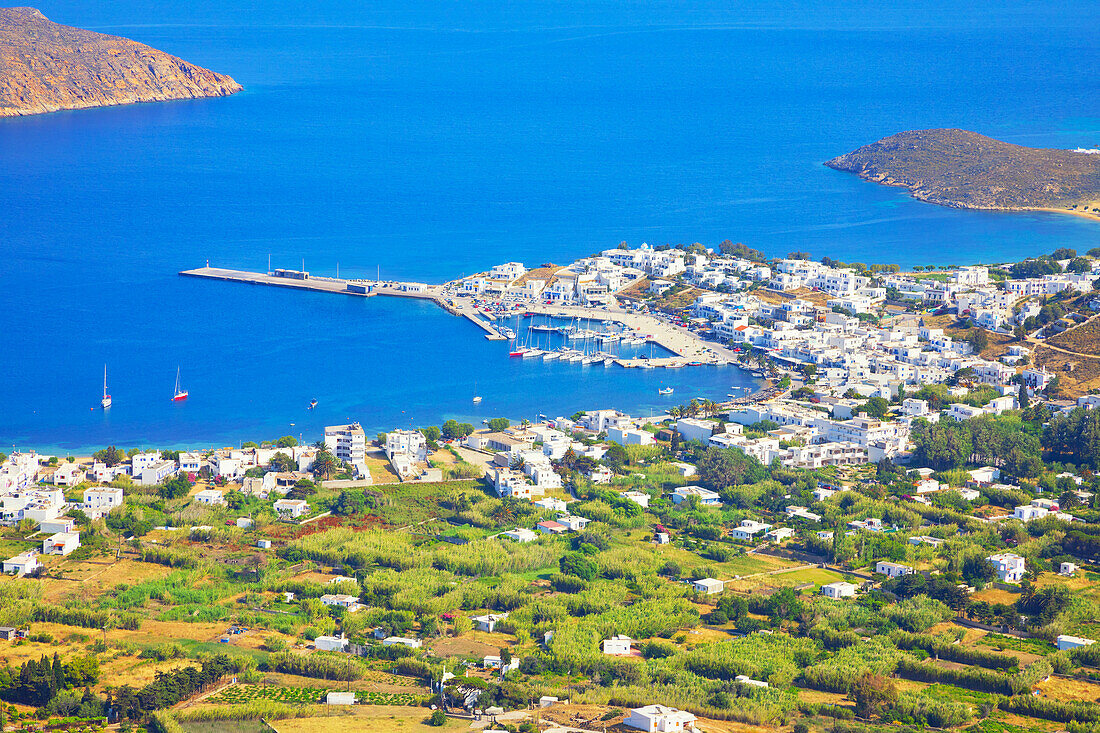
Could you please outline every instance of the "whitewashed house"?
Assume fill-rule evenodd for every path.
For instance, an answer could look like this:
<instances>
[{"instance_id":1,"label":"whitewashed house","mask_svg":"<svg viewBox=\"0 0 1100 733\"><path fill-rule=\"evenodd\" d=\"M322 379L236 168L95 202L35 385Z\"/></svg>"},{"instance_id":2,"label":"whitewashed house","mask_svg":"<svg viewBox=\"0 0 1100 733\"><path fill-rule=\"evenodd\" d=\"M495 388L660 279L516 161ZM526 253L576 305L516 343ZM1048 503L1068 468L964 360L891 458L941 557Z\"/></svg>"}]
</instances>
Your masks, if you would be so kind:
<instances>
[{"instance_id":1,"label":"whitewashed house","mask_svg":"<svg viewBox=\"0 0 1100 733\"><path fill-rule=\"evenodd\" d=\"M624 635L617 635L602 641L602 651L604 655L621 656L631 656L631 649L632 639Z\"/></svg>"}]
</instances>

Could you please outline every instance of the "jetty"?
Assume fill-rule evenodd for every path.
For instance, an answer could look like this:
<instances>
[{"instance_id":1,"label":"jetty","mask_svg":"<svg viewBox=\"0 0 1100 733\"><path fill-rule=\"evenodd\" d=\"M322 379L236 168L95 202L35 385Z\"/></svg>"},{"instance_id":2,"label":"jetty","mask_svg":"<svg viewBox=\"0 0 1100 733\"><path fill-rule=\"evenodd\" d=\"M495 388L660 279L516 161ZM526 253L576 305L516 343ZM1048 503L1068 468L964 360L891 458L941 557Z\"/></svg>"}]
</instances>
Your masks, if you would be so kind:
<instances>
[{"instance_id":1,"label":"jetty","mask_svg":"<svg viewBox=\"0 0 1100 733\"><path fill-rule=\"evenodd\" d=\"M360 279L348 279L311 275L308 271L300 270L277 269L263 273L205 266L179 272L181 276L224 281L253 285L262 285L308 291L341 294L354 297L367 297L382 296L412 298L432 301L452 314L464 317L485 332L485 337L490 340L506 340L495 326L481 318L474 309L459 304L444 296L443 286L414 282L376 281Z\"/></svg>"},{"instance_id":2,"label":"jetty","mask_svg":"<svg viewBox=\"0 0 1100 733\"><path fill-rule=\"evenodd\" d=\"M312 275L306 270L275 269L262 273L205 266L179 272L183 276L318 292L341 294L356 297L388 296L429 300L454 315L463 317L483 331L487 340L507 340L501 329L485 317L467 298L455 297L456 283L432 284L410 282L338 278ZM702 365L722 365L736 361L736 354L719 344L705 340L688 330L646 314L628 312L619 307L531 303L525 306L529 314L615 322L667 351L672 355L652 358L617 358L613 363L626 368L673 368Z\"/></svg>"}]
</instances>

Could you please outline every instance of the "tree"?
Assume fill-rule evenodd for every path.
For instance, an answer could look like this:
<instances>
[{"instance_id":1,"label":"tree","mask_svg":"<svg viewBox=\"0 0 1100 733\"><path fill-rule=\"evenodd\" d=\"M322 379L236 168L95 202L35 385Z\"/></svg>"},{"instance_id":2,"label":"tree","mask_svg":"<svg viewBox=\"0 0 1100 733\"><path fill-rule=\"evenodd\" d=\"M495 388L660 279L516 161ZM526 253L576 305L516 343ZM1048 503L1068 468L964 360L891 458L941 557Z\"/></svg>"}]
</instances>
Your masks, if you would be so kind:
<instances>
[{"instance_id":1,"label":"tree","mask_svg":"<svg viewBox=\"0 0 1100 733\"><path fill-rule=\"evenodd\" d=\"M1051 253L1050 257L1055 260L1070 260L1077 257L1077 251L1071 248L1062 247L1055 250Z\"/></svg>"},{"instance_id":2,"label":"tree","mask_svg":"<svg viewBox=\"0 0 1100 733\"><path fill-rule=\"evenodd\" d=\"M879 396L872 396L862 405L856 411L865 413L869 416L879 420L885 419L889 409L889 403L883 398Z\"/></svg>"},{"instance_id":3,"label":"tree","mask_svg":"<svg viewBox=\"0 0 1100 733\"><path fill-rule=\"evenodd\" d=\"M350 516L360 514L366 511L370 506L364 491L342 491L337 500L333 505L331 510L333 514L340 516Z\"/></svg>"},{"instance_id":4,"label":"tree","mask_svg":"<svg viewBox=\"0 0 1100 733\"><path fill-rule=\"evenodd\" d=\"M866 673L852 684L849 695L855 702L856 714L861 717L868 718L875 716L883 717L898 701L898 694L896 685L892 679L883 676Z\"/></svg>"},{"instance_id":5,"label":"tree","mask_svg":"<svg viewBox=\"0 0 1100 733\"><path fill-rule=\"evenodd\" d=\"M975 353L979 353L985 350L989 344L989 337L987 332L983 329L975 327L970 329L966 337L967 342L971 345Z\"/></svg>"},{"instance_id":6,"label":"tree","mask_svg":"<svg viewBox=\"0 0 1100 733\"><path fill-rule=\"evenodd\" d=\"M166 480L157 488L157 493L164 498L169 499L177 499L188 495L193 485L187 475L181 472Z\"/></svg>"},{"instance_id":7,"label":"tree","mask_svg":"<svg viewBox=\"0 0 1100 733\"><path fill-rule=\"evenodd\" d=\"M433 711L428 722L430 726L439 727L446 725L447 719L445 712L441 709L438 709Z\"/></svg>"},{"instance_id":8,"label":"tree","mask_svg":"<svg viewBox=\"0 0 1100 733\"><path fill-rule=\"evenodd\" d=\"M441 435L444 439L453 440L460 437L459 423L455 419L446 420L441 427Z\"/></svg>"},{"instance_id":9,"label":"tree","mask_svg":"<svg viewBox=\"0 0 1100 733\"><path fill-rule=\"evenodd\" d=\"M490 419L488 423L489 428L494 431L502 431L506 429L510 426L510 421L506 418L499 417Z\"/></svg>"},{"instance_id":10,"label":"tree","mask_svg":"<svg viewBox=\"0 0 1100 733\"><path fill-rule=\"evenodd\" d=\"M104 463L107 467L112 467L127 460L126 453L112 445L93 454L94 461Z\"/></svg>"},{"instance_id":11,"label":"tree","mask_svg":"<svg viewBox=\"0 0 1100 733\"><path fill-rule=\"evenodd\" d=\"M420 431L428 441L436 442L442 437L441 428L434 426L428 426L420 429Z\"/></svg>"},{"instance_id":12,"label":"tree","mask_svg":"<svg viewBox=\"0 0 1100 733\"><path fill-rule=\"evenodd\" d=\"M697 464L698 473L703 484L712 490L719 491L738 484L759 482L765 478L765 469L761 463L738 449L708 448Z\"/></svg>"},{"instance_id":13,"label":"tree","mask_svg":"<svg viewBox=\"0 0 1100 733\"><path fill-rule=\"evenodd\" d=\"M281 452L277 452L271 458L269 464L270 468L274 471L281 472L291 472L297 470L298 465L288 454Z\"/></svg>"},{"instance_id":14,"label":"tree","mask_svg":"<svg viewBox=\"0 0 1100 733\"><path fill-rule=\"evenodd\" d=\"M609 447L603 458L603 462L609 467L616 471L621 470L629 461L629 454L623 446L615 444Z\"/></svg>"},{"instance_id":15,"label":"tree","mask_svg":"<svg viewBox=\"0 0 1100 733\"><path fill-rule=\"evenodd\" d=\"M568 552L559 560L559 567L562 573L566 575L573 575L587 581L593 580L598 575L598 568L594 562L578 552Z\"/></svg>"},{"instance_id":16,"label":"tree","mask_svg":"<svg viewBox=\"0 0 1100 733\"><path fill-rule=\"evenodd\" d=\"M288 435L280 437L276 442L277 447L294 447L298 445L298 440L292 436Z\"/></svg>"},{"instance_id":17,"label":"tree","mask_svg":"<svg viewBox=\"0 0 1100 733\"><path fill-rule=\"evenodd\" d=\"M334 455L326 450L322 450L317 453L313 463L312 470L315 475L327 480L338 468L339 464Z\"/></svg>"}]
</instances>

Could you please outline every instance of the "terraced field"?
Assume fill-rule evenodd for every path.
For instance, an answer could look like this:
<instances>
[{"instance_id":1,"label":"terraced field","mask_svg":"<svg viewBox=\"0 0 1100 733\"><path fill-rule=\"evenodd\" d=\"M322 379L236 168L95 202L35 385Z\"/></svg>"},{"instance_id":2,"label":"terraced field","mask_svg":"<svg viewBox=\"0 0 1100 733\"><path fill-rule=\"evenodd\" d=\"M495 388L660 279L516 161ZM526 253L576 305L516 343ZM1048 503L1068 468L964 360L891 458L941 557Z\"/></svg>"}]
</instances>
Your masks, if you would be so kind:
<instances>
[{"instance_id":1,"label":"terraced field","mask_svg":"<svg viewBox=\"0 0 1100 733\"><path fill-rule=\"evenodd\" d=\"M205 702L219 704L244 704L262 700L276 702L294 704L311 704L323 702L326 695L330 690L318 688L244 684L232 686L208 698ZM406 706L419 706L423 697L412 693L398 693L361 690L355 692L356 701L360 704Z\"/></svg>"}]
</instances>

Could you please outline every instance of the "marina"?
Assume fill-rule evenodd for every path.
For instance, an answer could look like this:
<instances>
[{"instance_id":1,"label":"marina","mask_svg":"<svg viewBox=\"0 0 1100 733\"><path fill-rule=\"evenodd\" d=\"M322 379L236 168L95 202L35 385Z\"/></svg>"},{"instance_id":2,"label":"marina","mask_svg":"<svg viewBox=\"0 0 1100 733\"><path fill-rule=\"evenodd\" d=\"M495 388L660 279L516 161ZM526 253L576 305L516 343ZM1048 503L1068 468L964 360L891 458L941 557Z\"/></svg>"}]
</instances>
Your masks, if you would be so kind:
<instances>
[{"instance_id":1,"label":"marina","mask_svg":"<svg viewBox=\"0 0 1100 733\"><path fill-rule=\"evenodd\" d=\"M304 270L275 269L265 273L212 267L208 266L179 272L181 276L360 297L386 296L430 301L454 315L463 317L483 331L486 339L492 341L517 341L522 330L525 344L534 336L560 336L571 348L544 349L514 345L508 355L525 359L557 360L589 366L597 364L644 369L727 364L733 362L736 355L725 347L648 314L630 312L614 306L586 306L527 302L522 313L513 312L493 320L492 314L478 308L469 298L455 297L459 281L440 284L338 278L314 275ZM621 347L641 348L652 345L663 353L653 354L625 350ZM599 344L599 348L589 348L588 343ZM520 321L531 321L526 327ZM533 322L538 316L545 320Z\"/></svg>"}]
</instances>

